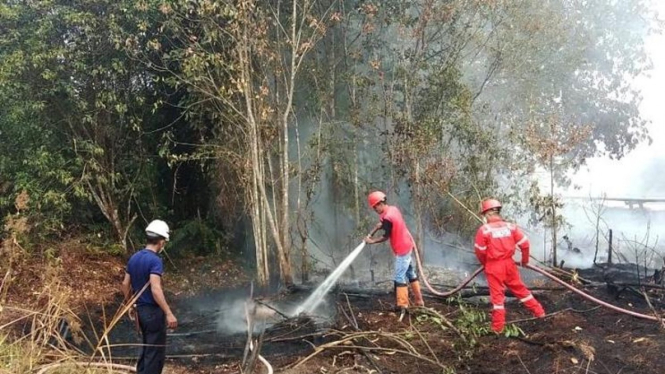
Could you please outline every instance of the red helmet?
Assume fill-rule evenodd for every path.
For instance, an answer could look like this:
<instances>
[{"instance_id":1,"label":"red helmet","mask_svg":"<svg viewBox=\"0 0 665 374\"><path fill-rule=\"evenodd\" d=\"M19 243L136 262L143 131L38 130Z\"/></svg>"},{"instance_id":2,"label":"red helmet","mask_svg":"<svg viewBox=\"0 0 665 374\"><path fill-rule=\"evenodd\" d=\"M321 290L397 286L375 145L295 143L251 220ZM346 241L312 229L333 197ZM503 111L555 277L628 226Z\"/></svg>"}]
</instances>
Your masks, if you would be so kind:
<instances>
[{"instance_id":1,"label":"red helmet","mask_svg":"<svg viewBox=\"0 0 665 374\"><path fill-rule=\"evenodd\" d=\"M380 191L375 191L371 193L370 193L368 197L368 203L371 209L379 203L386 200L386 194Z\"/></svg>"},{"instance_id":2,"label":"red helmet","mask_svg":"<svg viewBox=\"0 0 665 374\"><path fill-rule=\"evenodd\" d=\"M482 200L480 214L483 214L490 210L495 209L500 209L502 206L500 202L498 200L494 199L487 199L483 201Z\"/></svg>"}]
</instances>

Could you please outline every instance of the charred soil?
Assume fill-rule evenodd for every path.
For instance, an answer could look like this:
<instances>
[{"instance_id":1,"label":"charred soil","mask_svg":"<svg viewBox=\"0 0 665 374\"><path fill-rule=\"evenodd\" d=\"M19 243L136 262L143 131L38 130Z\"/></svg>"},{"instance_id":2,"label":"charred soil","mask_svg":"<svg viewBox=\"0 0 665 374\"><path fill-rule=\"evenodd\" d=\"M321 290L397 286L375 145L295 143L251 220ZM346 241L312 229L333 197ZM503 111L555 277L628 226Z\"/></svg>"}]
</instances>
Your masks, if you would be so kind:
<instances>
[{"instance_id":1,"label":"charred soil","mask_svg":"<svg viewBox=\"0 0 665 374\"><path fill-rule=\"evenodd\" d=\"M460 309L460 304L429 300L428 305L451 322L462 334L444 328L438 319L422 317L427 314L416 311L399 323L395 314L390 311L391 299L387 297L375 299L354 299L351 304L361 330L379 332L383 335L400 335L421 355L439 362L435 365L418 357L374 349L378 346L406 350L393 341L371 334L362 341L356 340L354 345L367 346L370 359L359 349L329 349L307 362L307 369L285 371L289 373L338 372L355 367L351 372L366 373L374 370L386 373L610 373L662 373L665 360L661 354L665 338L658 323L638 319L603 309L569 292L550 291L546 294L540 293L539 298L551 315L544 319L532 320L528 312L515 302L508 304L508 315L524 333L513 337L498 336L481 330L479 325L488 323L479 319L476 326L461 323L476 306L467 305ZM274 362L280 366L292 365L299 357L274 357ZM630 304L648 314L647 304L634 299ZM349 330L348 322L341 319L338 327L342 330ZM483 305L478 310L484 313L487 307ZM617 300L618 304L627 304L626 300Z\"/></svg>"},{"instance_id":2,"label":"charred soil","mask_svg":"<svg viewBox=\"0 0 665 374\"><path fill-rule=\"evenodd\" d=\"M261 353L278 372L293 374L304 373L493 373L663 373L665 337L659 323L635 318L602 308L570 292L558 290L537 291L536 295L550 314L544 319L534 320L516 300L507 302L508 321L513 321L509 337L488 332L489 308L485 298L426 299L427 309L413 309L401 322L392 310L393 298L386 290L367 290L354 293L337 290L328 300L326 318L299 317L274 319L264 333ZM169 297L180 323L179 329L170 333L167 351L168 359L166 373L238 373L247 339L241 321L237 331L226 331L219 326L231 316L228 307L233 302L248 299L248 279L235 264L202 258L189 261L187 266L169 273L165 279ZM73 309L81 311L82 321L92 321L98 332L102 323L119 308L120 295L117 287L121 279L124 260L110 256L90 256L70 251L61 258L66 287L90 292L75 292ZM36 280L41 281L39 263L27 263L12 274L12 286L5 305L36 302ZM642 295L624 291L618 298L602 286L586 289L595 296L622 307L648 314L652 313ZM130 322L124 317L110 335L110 344L136 344L139 340ZM308 291L302 289L264 298L269 305L287 305L296 303L308 295ZM120 346L114 352L114 361L134 365L138 349L134 346ZM651 294L656 311L663 312L658 289ZM255 373L266 373L265 369L258 363Z\"/></svg>"},{"instance_id":3,"label":"charred soil","mask_svg":"<svg viewBox=\"0 0 665 374\"><path fill-rule=\"evenodd\" d=\"M514 336L496 335L488 331L488 309L482 298L474 300L477 304L459 298L450 300L428 299L427 309L413 309L401 322L392 309L392 298L388 293L350 294L341 292L331 296L327 307L338 310L330 320L322 321L303 316L281 320L268 328L264 335L261 353L278 372L293 374L304 373L583 373L662 373L665 359L660 353L665 346L665 336L659 324L610 311L566 291L541 291L536 295L550 314L545 318L536 320L516 301L507 302L508 318ZM197 303L191 298L182 298L176 304L183 321L182 328L169 338L168 353L170 372L207 373L238 373L247 337L246 333L227 334L218 330L205 332L210 322L202 323L214 310L190 310ZM602 288L589 290L596 296L633 310L650 313L649 305L637 296L615 299ZM236 290L209 294L205 299L213 305L222 304L223 294L240 293ZM292 300L305 297L306 293L301 291L280 296ZM118 326L118 337L126 339L129 327ZM266 373L259 364L254 373Z\"/></svg>"}]
</instances>

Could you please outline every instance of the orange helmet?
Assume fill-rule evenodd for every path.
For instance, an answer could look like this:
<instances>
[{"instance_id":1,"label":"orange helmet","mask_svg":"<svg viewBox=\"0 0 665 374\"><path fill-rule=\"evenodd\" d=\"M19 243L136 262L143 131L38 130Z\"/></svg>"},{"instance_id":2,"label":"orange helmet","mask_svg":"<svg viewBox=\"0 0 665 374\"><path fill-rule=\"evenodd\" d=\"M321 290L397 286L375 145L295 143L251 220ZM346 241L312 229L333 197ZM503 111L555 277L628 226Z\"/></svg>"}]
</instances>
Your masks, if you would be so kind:
<instances>
[{"instance_id":1,"label":"orange helmet","mask_svg":"<svg viewBox=\"0 0 665 374\"><path fill-rule=\"evenodd\" d=\"M370 208L374 208L377 204L386 200L386 194L380 191L373 191L375 192L370 193L368 197L368 203L370 207Z\"/></svg>"},{"instance_id":2,"label":"orange helmet","mask_svg":"<svg viewBox=\"0 0 665 374\"><path fill-rule=\"evenodd\" d=\"M486 199L482 201L480 214L483 214L490 210L495 209L500 209L502 206L500 202L498 200L494 199Z\"/></svg>"}]
</instances>

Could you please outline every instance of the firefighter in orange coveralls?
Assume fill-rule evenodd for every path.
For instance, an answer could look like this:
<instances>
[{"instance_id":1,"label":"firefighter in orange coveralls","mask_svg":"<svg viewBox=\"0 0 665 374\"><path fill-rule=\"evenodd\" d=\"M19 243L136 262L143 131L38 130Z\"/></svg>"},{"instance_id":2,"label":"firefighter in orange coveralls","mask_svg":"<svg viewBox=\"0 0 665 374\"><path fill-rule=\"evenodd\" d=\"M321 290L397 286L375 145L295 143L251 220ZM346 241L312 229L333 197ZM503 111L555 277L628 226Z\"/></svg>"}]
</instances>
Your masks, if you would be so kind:
<instances>
[{"instance_id":1,"label":"firefighter in orange coveralls","mask_svg":"<svg viewBox=\"0 0 665 374\"><path fill-rule=\"evenodd\" d=\"M396 300L396 306L399 311L403 312L409 307L408 284L410 284L413 292L415 306L424 306L424 303L417 274L413 263L412 254L415 244L399 209L386 203L386 195L380 191L376 191L369 194L368 199L369 206L380 216L380 222L365 239L366 244L373 244L380 243L390 240L390 244L395 257L394 281ZM375 239L371 237L379 230L383 230L383 237Z\"/></svg>"},{"instance_id":2,"label":"firefighter in orange coveralls","mask_svg":"<svg viewBox=\"0 0 665 374\"><path fill-rule=\"evenodd\" d=\"M521 266L527 265L529 260L529 240L515 224L505 222L500 215L501 203L493 198L482 201L480 212L486 223L478 229L475 239L475 253L480 262L485 268L485 272L490 292L490 300L493 306L491 329L499 334L503 330L505 323L504 291L506 287L531 311L534 316L539 318L545 315L544 309L521 281L518 269L512 258L518 246L521 251Z\"/></svg>"}]
</instances>

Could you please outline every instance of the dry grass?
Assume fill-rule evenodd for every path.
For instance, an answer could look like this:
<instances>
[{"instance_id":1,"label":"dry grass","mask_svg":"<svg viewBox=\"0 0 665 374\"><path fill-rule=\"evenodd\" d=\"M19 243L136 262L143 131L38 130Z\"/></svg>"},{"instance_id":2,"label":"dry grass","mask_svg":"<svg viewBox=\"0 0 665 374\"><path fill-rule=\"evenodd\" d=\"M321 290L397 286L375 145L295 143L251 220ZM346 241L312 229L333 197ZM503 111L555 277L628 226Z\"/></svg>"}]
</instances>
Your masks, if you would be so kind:
<instances>
[{"instance_id":1,"label":"dry grass","mask_svg":"<svg viewBox=\"0 0 665 374\"><path fill-rule=\"evenodd\" d=\"M16 200L16 214L5 217L4 222L5 237L0 242L0 255L4 261L0 262L0 374L117 373L134 372L133 368L113 363L108 334L129 309L124 305L114 314L103 314L103 331L95 331L89 339L80 331L82 322L77 315L85 315L88 305L103 305L114 300L118 295L120 282L124 273L124 265L120 259L98 251L75 238L70 238L58 243L36 247L23 246L23 240L31 231L30 223L22 212L28 209L29 197L22 193ZM180 288L170 287L171 291L176 293L243 281L247 278L239 268L227 261L211 263L202 257L189 267L183 268L180 273L168 278L171 286L183 284ZM61 334L64 320L74 340L75 345L70 344ZM169 367L164 373L191 373L190 369ZM84 354L77 347L88 346L92 355ZM199 274L204 264L209 267L203 274ZM191 278L183 282L179 278Z\"/></svg>"},{"instance_id":2,"label":"dry grass","mask_svg":"<svg viewBox=\"0 0 665 374\"><path fill-rule=\"evenodd\" d=\"M73 292L69 287L62 285L61 268L48 266L44 274L44 286L36 295L31 305L21 305L3 304L0 308L0 373L25 374L31 373L42 374L65 374L82 373L95 374L125 373L132 372L133 368L112 364L99 343L93 344L81 333L81 321L69 307ZM85 355L66 340L64 326L68 326L68 332L77 344L86 343L92 347L99 346L92 357ZM105 341L103 335L98 338L99 342ZM0 289L0 294L6 294L6 290ZM110 323L105 334L113 327ZM111 322L119 320L115 315ZM7 281L2 287L10 286Z\"/></svg>"}]
</instances>

